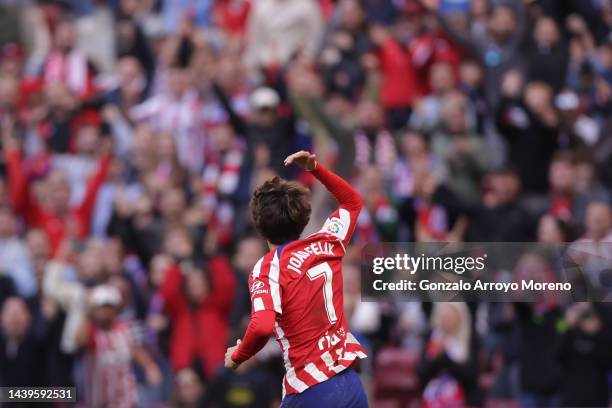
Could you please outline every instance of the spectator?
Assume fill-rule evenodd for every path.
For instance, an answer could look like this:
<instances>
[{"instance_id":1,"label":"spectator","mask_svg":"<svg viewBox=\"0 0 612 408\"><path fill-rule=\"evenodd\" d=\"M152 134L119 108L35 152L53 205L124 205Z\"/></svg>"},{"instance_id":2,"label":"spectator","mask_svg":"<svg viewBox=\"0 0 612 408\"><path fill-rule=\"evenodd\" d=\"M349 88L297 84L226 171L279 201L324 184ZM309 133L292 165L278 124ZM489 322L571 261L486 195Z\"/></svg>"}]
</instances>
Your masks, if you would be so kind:
<instances>
[{"instance_id":1,"label":"spectator","mask_svg":"<svg viewBox=\"0 0 612 408\"><path fill-rule=\"evenodd\" d=\"M462 56L462 52L458 45L452 41L446 33L435 20L423 13L422 7L415 7L418 13L414 14L412 24L417 24L416 35L409 43L409 48L412 59L418 74L418 87L420 94L425 95L430 94L437 82L430 81L432 74L431 70L435 65L442 64L450 66L455 80L457 75Z\"/></svg>"},{"instance_id":2,"label":"spectator","mask_svg":"<svg viewBox=\"0 0 612 408\"><path fill-rule=\"evenodd\" d=\"M238 219L235 209L242 210L246 205L247 199L241 192L248 183L248 178L252 169L252 157L248 157L249 153L244 150L253 146L246 146L240 138L236 137L231 126L227 125L218 125L210 130L210 137L212 144L208 162L203 171L202 201L204 202L205 211L209 214L209 224L214 226L221 242L226 243L232 239L232 233L240 232L241 222L244 226L244 220Z\"/></svg>"},{"instance_id":3,"label":"spectator","mask_svg":"<svg viewBox=\"0 0 612 408\"><path fill-rule=\"evenodd\" d=\"M355 150L355 165L359 168L372 164L376 166L381 172L383 177L388 180L391 175L391 165L397 157L397 149L395 141L385 126L383 114L379 106L372 102L364 100L357 106L356 117L358 127L354 130Z\"/></svg>"},{"instance_id":4,"label":"spectator","mask_svg":"<svg viewBox=\"0 0 612 408\"><path fill-rule=\"evenodd\" d=\"M418 371L419 377L424 385L423 398L426 406L453 405L460 405L479 406L480 402L477 383L478 359L478 342L476 336L472 331L472 325L470 316L467 306L463 303L441 303L435 305L432 315L432 330L426 341Z\"/></svg>"},{"instance_id":5,"label":"spectator","mask_svg":"<svg viewBox=\"0 0 612 408\"><path fill-rule=\"evenodd\" d=\"M45 385L47 381L45 370L40 368L44 353L44 338L38 338L33 334L31 325L32 317L23 299L16 297L10 297L4 301L1 315L2 331L0 335L0 369L0 382L3 387L32 387Z\"/></svg>"},{"instance_id":6,"label":"spectator","mask_svg":"<svg viewBox=\"0 0 612 408\"><path fill-rule=\"evenodd\" d=\"M561 406L605 406L609 401L608 374L611 362L609 351L605 344L610 334L609 329L600 317L595 305L587 303L575 303L566 309L565 320L569 328L564 335L559 354L559 358L564 368L561 390Z\"/></svg>"},{"instance_id":7,"label":"spectator","mask_svg":"<svg viewBox=\"0 0 612 408\"><path fill-rule=\"evenodd\" d=\"M85 322L78 334L78 341L85 349L89 359L87 398L91 406L110 405L120 407L131 407L138 406L138 396L135 379L130 363L133 359L144 368L148 382L153 385L158 385L161 380L160 371L148 353L130 331L129 325L117 318L121 301L121 296L118 290L111 286L99 285L91 293L89 301L91 309L91 320Z\"/></svg>"},{"instance_id":8,"label":"spectator","mask_svg":"<svg viewBox=\"0 0 612 408\"><path fill-rule=\"evenodd\" d=\"M286 168L280 164L271 160L272 152L280 154L288 154L294 145L296 136L295 119L292 112L285 114L281 111L281 100L277 91L269 87L261 87L255 90L250 96L249 102L253 113L253 120L246 123L235 111L221 87L217 86L214 89L231 122L234 133L245 138L246 146L246 156L243 162L244 164L243 171L251 171L253 166L258 168L271 166L279 175L288 176Z\"/></svg>"},{"instance_id":9,"label":"spectator","mask_svg":"<svg viewBox=\"0 0 612 408\"><path fill-rule=\"evenodd\" d=\"M523 2L516 2L516 10L510 5L502 3L497 5L491 9L487 18L487 34L481 38L472 38L470 35L453 26L440 10L439 0L428 0L424 2L428 9L436 14L442 26L455 42L462 46L464 50L480 60L485 68L485 79L487 94L487 101L492 107L496 107L499 101L501 80L503 76L509 69L514 68L521 51L520 47L526 30L526 11Z\"/></svg>"},{"instance_id":10,"label":"spectator","mask_svg":"<svg viewBox=\"0 0 612 408\"><path fill-rule=\"evenodd\" d=\"M426 187L426 194L433 194L432 201L443 206L453 215L462 214L466 216L469 222L464 237L464 241L483 242L519 242L528 241L534 234L532 223L529 219L529 213L517 200L520 189L520 183L516 174L511 171L502 169L488 174L484 179L482 204L472 205L461 200L446 187L442 185L436 187L435 181L431 186Z\"/></svg>"},{"instance_id":11,"label":"spectator","mask_svg":"<svg viewBox=\"0 0 612 408\"><path fill-rule=\"evenodd\" d=\"M319 62L327 89L332 93L341 95L350 98L358 97L358 91L365 81L365 73L361 63L363 55L370 51L372 45L367 30L367 22L365 14L360 2L353 0L344 0L338 3L337 12L337 22L329 29L323 44L324 47L319 57Z\"/></svg>"},{"instance_id":12,"label":"spectator","mask_svg":"<svg viewBox=\"0 0 612 408\"><path fill-rule=\"evenodd\" d=\"M542 302L534 304L519 303L515 304L519 327L520 337L520 346L519 367L521 390L520 402L522 407L553 407L559 405L560 368L557 356L560 345L560 339L557 327L561 317L561 309L553 303ZM537 263L537 267L541 267L540 259L533 256L532 260Z\"/></svg>"},{"instance_id":13,"label":"spectator","mask_svg":"<svg viewBox=\"0 0 612 408\"><path fill-rule=\"evenodd\" d=\"M448 214L442 206L437 205L431 201L431 197L424 193L421 181L425 174L429 174L434 178L442 180L447 177L447 168L445 164L430 152L423 135L416 133L409 133L403 136L401 143L403 158L396 166L396 174L393 182L395 195L394 199L399 202L398 207L401 222L407 226L410 239L421 241L427 241L435 239L446 239L451 227Z\"/></svg>"},{"instance_id":14,"label":"spectator","mask_svg":"<svg viewBox=\"0 0 612 408\"><path fill-rule=\"evenodd\" d=\"M535 23L533 35L534 41L527 53L529 64L527 78L528 81L540 81L546 83L557 93L565 85L566 72L568 65L569 54L567 45L563 40L557 24L553 18L544 16L539 18Z\"/></svg>"},{"instance_id":15,"label":"spectator","mask_svg":"<svg viewBox=\"0 0 612 408\"><path fill-rule=\"evenodd\" d=\"M195 372L195 371L189 368L185 368L176 374L176 385L175 406L182 408L195 408L200 406L204 393L204 388L201 380Z\"/></svg>"},{"instance_id":16,"label":"spectator","mask_svg":"<svg viewBox=\"0 0 612 408\"><path fill-rule=\"evenodd\" d=\"M430 94L418 102L415 110L410 120L410 125L427 132L431 131L441 124L441 106L446 96L452 94L455 84L452 70L450 65L446 63L436 63L430 69L430 75L428 79L431 90Z\"/></svg>"},{"instance_id":17,"label":"spectator","mask_svg":"<svg viewBox=\"0 0 612 408\"><path fill-rule=\"evenodd\" d=\"M609 232L612 227L612 213L609 204L602 202L593 202L587 207L586 220L586 233L585 238L590 239L596 242L604 240L605 241L609 240L610 236Z\"/></svg>"},{"instance_id":18,"label":"spectator","mask_svg":"<svg viewBox=\"0 0 612 408\"><path fill-rule=\"evenodd\" d=\"M431 151L423 134L415 132L407 132L400 137L400 160L397 162L394 170L395 174L392 190L396 199L401 199L411 197L415 194L415 186L421 167L434 174L440 179L444 179L447 171L445 164L435 155Z\"/></svg>"},{"instance_id":19,"label":"spectator","mask_svg":"<svg viewBox=\"0 0 612 408\"><path fill-rule=\"evenodd\" d=\"M179 163L191 172L196 173L202 170L205 147L203 129L202 116L200 111L202 102L193 85L193 80L185 68L176 66L169 69L167 74L168 86L168 92L160 93L148 99L132 109L131 116L134 120L147 121L156 131L170 134L174 137L177 149Z\"/></svg>"},{"instance_id":20,"label":"spectator","mask_svg":"<svg viewBox=\"0 0 612 408\"><path fill-rule=\"evenodd\" d=\"M547 181L546 170L550 164L554 154L560 146L558 139L558 127L559 120L553 105L551 88L543 83L531 83L526 86L522 96L522 78L518 72L511 71L504 77L503 88L503 96L497 114L498 128L508 143L509 151L509 162L516 166L525 191L532 194L542 194L546 191Z\"/></svg>"},{"instance_id":21,"label":"spectator","mask_svg":"<svg viewBox=\"0 0 612 408\"><path fill-rule=\"evenodd\" d=\"M256 359L250 359L237 371L223 370L210 385L202 404L206 406L214 407L235 408L242 406L248 401L248 405L254 408L266 408L278 403L279 397L278 393L266 386L275 379L267 369Z\"/></svg>"},{"instance_id":22,"label":"spectator","mask_svg":"<svg viewBox=\"0 0 612 408\"><path fill-rule=\"evenodd\" d=\"M84 54L76 48L76 43L77 37L76 28L73 21L67 18L58 22L54 30L53 39L53 48L46 58L42 68L42 76L46 84L57 82L66 85L69 90L81 100L91 96L94 91L94 83L93 78L95 74L95 70Z\"/></svg>"},{"instance_id":23,"label":"spectator","mask_svg":"<svg viewBox=\"0 0 612 408\"><path fill-rule=\"evenodd\" d=\"M215 21L215 25L221 28L229 36L243 38L245 35L247 22L251 7L251 3L245 0L231 1L226 0L215 3L213 10L213 20Z\"/></svg>"},{"instance_id":24,"label":"spectator","mask_svg":"<svg viewBox=\"0 0 612 408\"><path fill-rule=\"evenodd\" d=\"M161 290L166 309L173 322L172 328L170 356L174 370L195 366L205 378L210 378L223 361L229 338L229 328L227 322L233 298L235 279L228 261L222 256L217 256L203 265L193 265L189 261L173 265L167 270Z\"/></svg>"},{"instance_id":25,"label":"spectator","mask_svg":"<svg viewBox=\"0 0 612 408\"><path fill-rule=\"evenodd\" d=\"M0 263L3 273L10 277L15 285L18 294L24 298L28 298L35 295L37 287L36 280L32 266L29 252L24 242L20 240L17 234L17 227L14 212L8 207L0 207Z\"/></svg>"},{"instance_id":26,"label":"spectator","mask_svg":"<svg viewBox=\"0 0 612 408\"><path fill-rule=\"evenodd\" d=\"M572 224L564 221L549 214L545 214L539 219L537 234L538 238L538 242L542 242L554 244L558 244L573 241L577 235Z\"/></svg>"},{"instance_id":27,"label":"spectator","mask_svg":"<svg viewBox=\"0 0 612 408\"><path fill-rule=\"evenodd\" d=\"M106 176L110 160L108 156L102 157L99 162L99 167L95 175L90 181L82 203L77 207L70 207L70 188L64 174L56 170L49 174L45 180L47 191L51 192L51 198L44 197L45 201L44 206L40 203L38 198L30 190L29 181L23 171L21 153L18 148L17 142L9 129L3 129L3 142L5 157L8 163L12 205L25 216L31 225L43 229L49 238L54 253L65 238L72 236L84 237L88 234L91 217L97 193Z\"/></svg>"},{"instance_id":28,"label":"spectator","mask_svg":"<svg viewBox=\"0 0 612 408\"><path fill-rule=\"evenodd\" d=\"M232 261L233 268L236 273L236 284L234 306L232 312L232 325L236 326L240 324L244 316L248 314L251 308L250 301L250 295L248 291L248 276L257 262L265 253L264 243L259 237L253 236L246 236L238 243L238 247Z\"/></svg>"},{"instance_id":29,"label":"spectator","mask_svg":"<svg viewBox=\"0 0 612 408\"><path fill-rule=\"evenodd\" d=\"M145 35L142 25L138 20L136 15L138 2L130 0L122 0L120 2L115 24L115 33L116 53L118 58L130 56L136 59L142 68L147 85L149 85L155 70L155 57L152 52L148 39Z\"/></svg>"},{"instance_id":30,"label":"spectator","mask_svg":"<svg viewBox=\"0 0 612 408\"><path fill-rule=\"evenodd\" d=\"M601 125L595 118L587 115L581 110L578 95L572 91L567 90L558 94L555 98L555 106L560 112L560 139L567 145L572 146L592 146L598 143L601 137Z\"/></svg>"},{"instance_id":31,"label":"spectator","mask_svg":"<svg viewBox=\"0 0 612 408\"><path fill-rule=\"evenodd\" d=\"M589 204L595 201L604 201L609 200L609 196L604 192L600 191L577 191L576 178L577 180L577 169L575 156L570 153L560 153L556 155L551 164L549 176L550 184L549 212L554 215L567 221L572 220L582 225L585 221L586 210Z\"/></svg>"},{"instance_id":32,"label":"spectator","mask_svg":"<svg viewBox=\"0 0 612 408\"><path fill-rule=\"evenodd\" d=\"M382 74L381 95L381 105L385 108L387 117L387 122L393 130L404 127L407 121L416 97L416 85L417 81L416 74L410 54L404 49L398 40L383 28L375 25L371 30L371 36L374 42L379 48L378 56Z\"/></svg>"},{"instance_id":33,"label":"spectator","mask_svg":"<svg viewBox=\"0 0 612 408\"><path fill-rule=\"evenodd\" d=\"M474 112L476 116L476 130L483 135L485 128L485 122L488 116L488 106L484 97L483 78L483 71L481 66L475 60L464 60L461 64L459 70L459 90L466 95L470 103L474 108Z\"/></svg>"},{"instance_id":34,"label":"spectator","mask_svg":"<svg viewBox=\"0 0 612 408\"><path fill-rule=\"evenodd\" d=\"M585 223L586 229L585 234L579 239L574 242L570 248L576 261L583 269L592 284L598 287L602 284L603 274L607 267L604 262L610 255L609 243L612 239L612 212L608 203L595 201L587 205L586 212Z\"/></svg>"},{"instance_id":35,"label":"spectator","mask_svg":"<svg viewBox=\"0 0 612 408\"><path fill-rule=\"evenodd\" d=\"M120 59L117 64L118 78L118 84L117 88L110 90L105 97L105 102L110 105L105 107L104 116L105 120L113 127L113 134L122 138L118 139L124 143L119 143L120 153L126 153L129 148L131 130L128 122L130 118L129 112L132 108L144 101L147 95L149 85L142 71L142 66L136 58L127 56Z\"/></svg>"},{"instance_id":36,"label":"spectator","mask_svg":"<svg viewBox=\"0 0 612 408\"><path fill-rule=\"evenodd\" d=\"M488 156L486 147L482 139L473 133L472 124L469 125L465 105L465 97L457 92L445 98L441 109L442 125L440 130L432 135L431 142L432 152L438 157L444 158L448 171L449 182L455 192L466 201L475 202L479 192L479 183L488 166L487 160Z\"/></svg>"},{"instance_id":37,"label":"spectator","mask_svg":"<svg viewBox=\"0 0 612 408\"><path fill-rule=\"evenodd\" d=\"M364 204L363 209L357 221L356 229L357 239L364 243L373 240L394 241L397 236L397 211L390 201L390 197L383 187L384 185L382 173L374 166L369 166L362 169L361 184L360 189L364 197Z\"/></svg>"},{"instance_id":38,"label":"spectator","mask_svg":"<svg viewBox=\"0 0 612 408\"><path fill-rule=\"evenodd\" d=\"M306 56L312 58L317 50L322 33L322 21L318 5L313 0L300 0L289 2L274 0L263 0L256 3L250 13L248 24L247 47L245 55L247 65L256 69L273 65L282 65L289 61L297 52L301 52Z\"/></svg>"}]
</instances>

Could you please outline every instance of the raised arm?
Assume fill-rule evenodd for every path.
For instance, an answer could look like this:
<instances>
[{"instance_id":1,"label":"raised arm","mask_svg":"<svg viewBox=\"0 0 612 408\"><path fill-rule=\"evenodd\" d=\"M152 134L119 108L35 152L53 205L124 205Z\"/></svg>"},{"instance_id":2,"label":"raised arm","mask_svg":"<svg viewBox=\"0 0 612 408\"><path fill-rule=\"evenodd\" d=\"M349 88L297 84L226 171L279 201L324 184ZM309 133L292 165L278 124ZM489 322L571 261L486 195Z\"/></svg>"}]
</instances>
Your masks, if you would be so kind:
<instances>
[{"instance_id":1,"label":"raised arm","mask_svg":"<svg viewBox=\"0 0 612 408\"><path fill-rule=\"evenodd\" d=\"M214 306L220 311L225 314L229 314L234 296L235 282L235 276L230 263L226 257L220 255L212 258L209 262L207 266L211 282L212 290L211 292L203 303L208 306Z\"/></svg>"},{"instance_id":2,"label":"raised arm","mask_svg":"<svg viewBox=\"0 0 612 408\"><path fill-rule=\"evenodd\" d=\"M325 111L322 91L314 89L322 87L313 86L313 81L316 85L320 81L319 77L307 69L295 68L288 77L289 81L289 97L297 115L308 123L312 129L314 137L325 143L331 140L338 146L342 146L342 154L338 155L334 170L341 176L349 176L354 167L355 145L352 129L346 127L336 118Z\"/></svg>"},{"instance_id":3,"label":"raised arm","mask_svg":"<svg viewBox=\"0 0 612 408\"><path fill-rule=\"evenodd\" d=\"M328 217L321 231L334 235L347 244L355 228L358 216L361 210L363 201L361 195L346 181L332 172L316 161L315 155L305 151L301 151L291 155L285 159L285 165L296 164L305 170L311 172L315 178L320 181L339 203L339 208Z\"/></svg>"},{"instance_id":4,"label":"raised arm","mask_svg":"<svg viewBox=\"0 0 612 408\"><path fill-rule=\"evenodd\" d=\"M481 48L479 43L467 33L463 32L452 24L448 19L440 10L440 0L421 0L421 2L430 12L434 14L443 30L450 36L452 40L458 44L467 51L471 53L476 57L480 57Z\"/></svg>"},{"instance_id":5,"label":"raised arm","mask_svg":"<svg viewBox=\"0 0 612 408\"><path fill-rule=\"evenodd\" d=\"M47 264L42 284L42 291L44 295L49 297L57 302L66 314L60 345L63 352L68 353L72 353L76 351L80 343L80 332L86 319L86 292L84 287L80 283L71 281L66 278L66 273L69 267L66 263L59 261L52 261Z\"/></svg>"},{"instance_id":6,"label":"raised arm","mask_svg":"<svg viewBox=\"0 0 612 408\"><path fill-rule=\"evenodd\" d=\"M300 151L287 157L284 162L286 166L295 163L303 169L312 173L314 177L318 179L335 198L338 202L340 207L351 211L355 210L360 211L362 204L362 199L359 193L346 181L332 172L316 161L316 156L306 151Z\"/></svg>"},{"instance_id":7,"label":"raised arm","mask_svg":"<svg viewBox=\"0 0 612 408\"><path fill-rule=\"evenodd\" d=\"M23 212L29 197L29 190L28 181L22 166L22 161L21 152L17 149L6 147L5 150L5 161L8 175L9 185L9 195L11 203L17 212Z\"/></svg>"},{"instance_id":8,"label":"raised arm","mask_svg":"<svg viewBox=\"0 0 612 408\"><path fill-rule=\"evenodd\" d=\"M165 308L168 314L173 318L177 316L180 313L184 312L187 307L182 291L183 278L179 264L174 264L166 270L160 293L164 301Z\"/></svg>"},{"instance_id":9,"label":"raised arm","mask_svg":"<svg viewBox=\"0 0 612 408\"><path fill-rule=\"evenodd\" d=\"M243 119L236 113L231 104L230 100L220 85L213 81L212 90L225 112L228 116L230 125L236 134L240 137L247 137L247 127Z\"/></svg>"},{"instance_id":10,"label":"raised arm","mask_svg":"<svg viewBox=\"0 0 612 408\"><path fill-rule=\"evenodd\" d=\"M16 212L27 213L27 208L31 200L28 180L23 167L23 160L19 144L14 134L14 124L12 119L5 119L2 124L0 131L2 138L6 168L8 175L8 180L9 196L11 204Z\"/></svg>"},{"instance_id":11,"label":"raised arm","mask_svg":"<svg viewBox=\"0 0 612 408\"><path fill-rule=\"evenodd\" d=\"M354 189L352 185L319 163L317 163L315 168L312 173L326 188L334 197L338 202L340 207L352 211L360 211L362 206L362 199L360 194Z\"/></svg>"}]
</instances>

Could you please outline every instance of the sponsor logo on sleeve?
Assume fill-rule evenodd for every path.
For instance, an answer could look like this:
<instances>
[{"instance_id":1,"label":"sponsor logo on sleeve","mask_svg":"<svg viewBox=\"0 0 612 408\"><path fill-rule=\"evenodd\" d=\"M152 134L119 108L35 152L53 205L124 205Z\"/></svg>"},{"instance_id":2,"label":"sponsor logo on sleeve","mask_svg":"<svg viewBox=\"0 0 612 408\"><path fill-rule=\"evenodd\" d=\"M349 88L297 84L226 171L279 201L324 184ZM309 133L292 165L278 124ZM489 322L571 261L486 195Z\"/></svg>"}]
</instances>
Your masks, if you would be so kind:
<instances>
[{"instance_id":1,"label":"sponsor logo on sleeve","mask_svg":"<svg viewBox=\"0 0 612 408\"><path fill-rule=\"evenodd\" d=\"M251 289L251 294L252 296L260 294L268 293L268 290L264 289L264 285L265 286L263 282L259 280L255 280L252 284Z\"/></svg>"}]
</instances>

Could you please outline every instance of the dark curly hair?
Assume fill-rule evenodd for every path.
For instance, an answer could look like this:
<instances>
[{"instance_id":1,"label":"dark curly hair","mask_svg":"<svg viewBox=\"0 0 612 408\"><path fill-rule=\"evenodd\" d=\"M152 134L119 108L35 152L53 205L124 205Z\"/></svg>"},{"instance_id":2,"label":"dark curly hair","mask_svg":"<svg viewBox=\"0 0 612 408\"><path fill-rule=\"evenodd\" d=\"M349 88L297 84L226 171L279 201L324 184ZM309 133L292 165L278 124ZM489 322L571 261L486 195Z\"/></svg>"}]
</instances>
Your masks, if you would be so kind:
<instances>
[{"instance_id":1,"label":"dark curly hair","mask_svg":"<svg viewBox=\"0 0 612 408\"><path fill-rule=\"evenodd\" d=\"M310 219L311 209L309 198L309 190L301 184L297 182L285 180L279 177L275 177L265 182L254 191L250 204L252 219L258 232L272 244L279 245L298 239Z\"/></svg>"}]
</instances>

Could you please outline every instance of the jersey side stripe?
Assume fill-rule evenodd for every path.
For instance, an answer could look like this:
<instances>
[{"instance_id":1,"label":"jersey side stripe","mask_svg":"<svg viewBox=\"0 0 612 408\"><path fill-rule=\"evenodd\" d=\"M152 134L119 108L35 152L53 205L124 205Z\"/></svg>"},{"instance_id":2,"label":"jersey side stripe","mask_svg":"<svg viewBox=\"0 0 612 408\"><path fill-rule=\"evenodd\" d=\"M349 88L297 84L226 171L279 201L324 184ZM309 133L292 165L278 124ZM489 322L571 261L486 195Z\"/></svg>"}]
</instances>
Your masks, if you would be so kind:
<instances>
[{"instance_id":1,"label":"jersey side stripe","mask_svg":"<svg viewBox=\"0 0 612 408\"><path fill-rule=\"evenodd\" d=\"M253 270L252 274L253 278L257 278L260 276L261 272L261 266L264 259L264 257L263 257L258 260L253 269Z\"/></svg>"},{"instance_id":2,"label":"jersey side stripe","mask_svg":"<svg viewBox=\"0 0 612 408\"><path fill-rule=\"evenodd\" d=\"M282 313L279 282L280 274L279 259L276 251L270 265L269 280L270 287L274 308L277 313Z\"/></svg>"},{"instance_id":3,"label":"jersey side stripe","mask_svg":"<svg viewBox=\"0 0 612 408\"><path fill-rule=\"evenodd\" d=\"M308 363L304 368L305 371L310 375L319 383L324 381L328 379L328 376L317 368L314 363Z\"/></svg>"},{"instance_id":4,"label":"jersey side stripe","mask_svg":"<svg viewBox=\"0 0 612 408\"><path fill-rule=\"evenodd\" d=\"M299 394L308 388L307 384L298 378L295 372L295 369L292 365L289 356L289 343L285 336L284 332L276 321L275 326L277 339L280 341L283 352L283 356L286 373L285 378L289 386L295 389Z\"/></svg>"}]
</instances>

